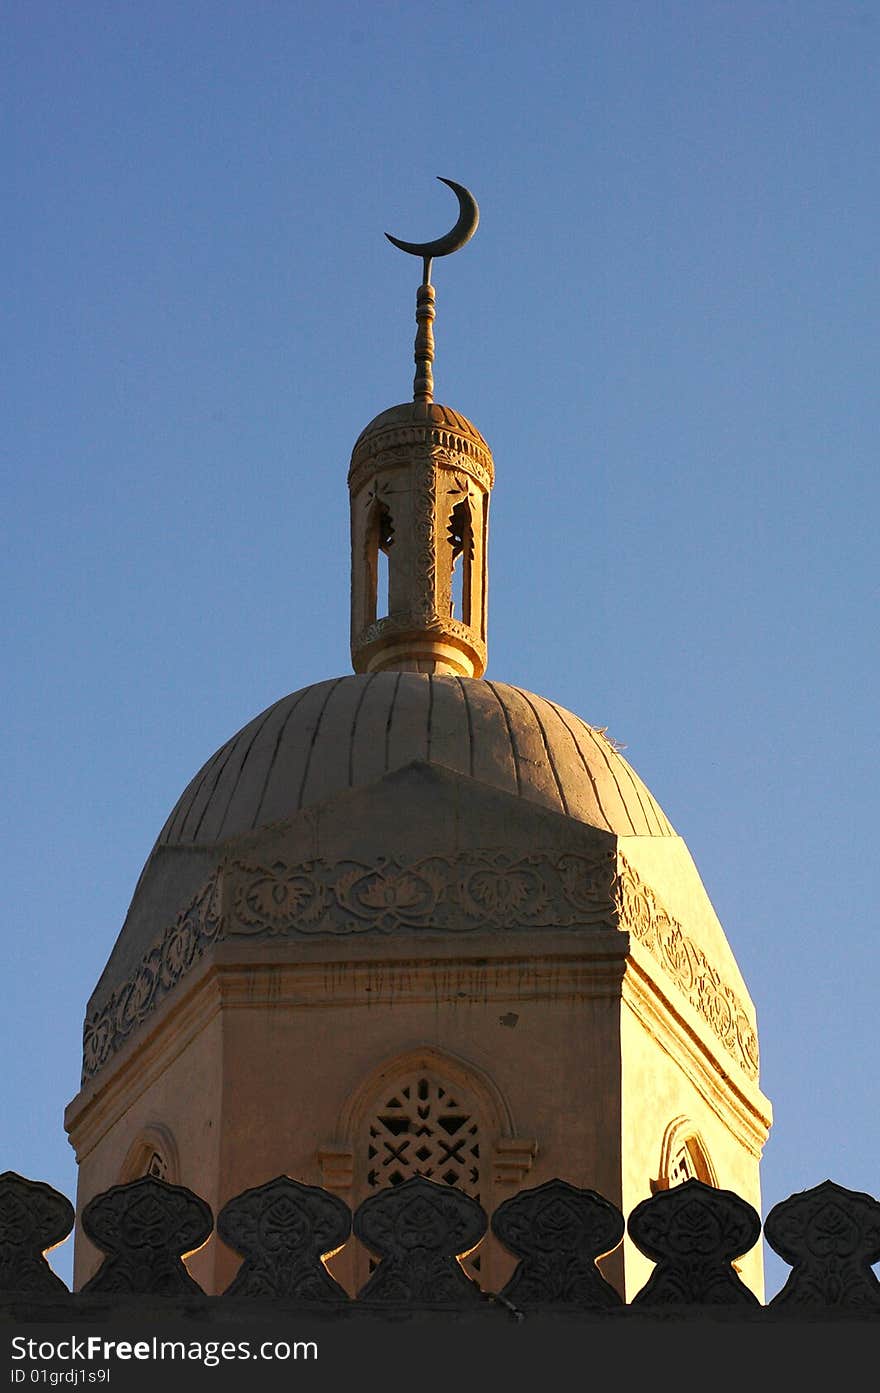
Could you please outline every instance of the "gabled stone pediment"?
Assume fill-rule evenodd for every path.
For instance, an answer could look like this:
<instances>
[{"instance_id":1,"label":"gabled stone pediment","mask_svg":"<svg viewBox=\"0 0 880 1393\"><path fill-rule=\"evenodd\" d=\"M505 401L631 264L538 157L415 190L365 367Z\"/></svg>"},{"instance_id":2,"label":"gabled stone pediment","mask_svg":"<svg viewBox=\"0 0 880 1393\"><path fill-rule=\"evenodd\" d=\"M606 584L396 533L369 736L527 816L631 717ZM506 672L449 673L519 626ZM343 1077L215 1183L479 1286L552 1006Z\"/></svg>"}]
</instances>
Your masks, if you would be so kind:
<instances>
[{"instance_id":1,"label":"gabled stone pediment","mask_svg":"<svg viewBox=\"0 0 880 1393\"><path fill-rule=\"evenodd\" d=\"M369 857L392 854L407 859L437 852L454 853L476 845L496 845L525 852L537 844L577 850L612 850L616 842L615 835L535 804L469 776L431 762L415 760L368 785L348 789L284 821L222 843L226 857L236 853L270 855L276 850L297 860L318 855L330 860L353 854Z\"/></svg>"}]
</instances>

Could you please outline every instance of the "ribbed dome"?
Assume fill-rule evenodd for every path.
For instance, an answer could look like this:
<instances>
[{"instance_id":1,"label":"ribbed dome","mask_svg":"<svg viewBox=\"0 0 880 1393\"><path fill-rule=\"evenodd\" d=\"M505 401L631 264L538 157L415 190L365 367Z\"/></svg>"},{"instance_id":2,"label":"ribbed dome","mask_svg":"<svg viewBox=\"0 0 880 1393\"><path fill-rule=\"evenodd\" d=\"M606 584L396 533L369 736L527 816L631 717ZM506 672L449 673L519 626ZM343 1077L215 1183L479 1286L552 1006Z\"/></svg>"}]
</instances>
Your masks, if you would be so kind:
<instances>
[{"instance_id":1,"label":"ribbed dome","mask_svg":"<svg viewBox=\"0 0 880 1393\"><path fill-rule=\"evenodd\" d=\"M675 836L674 830L644 784L604 736L555 703L507 684L475 679L382 671L371 675L350 675L309 686L280 700L254 719L215 753L186 788L159 836L159 845L206 845L274 823L349 788L366 785L415 760L437 764L596 827L626 836Z\"/></svg>"},{"instance_id":2,"label":"ribbed dome","mask_svg":"<svg viewBox=\"0 0 880 1393\"><path fill-rule=\"evenodd\" d=\"M475 425L453 408L434 402L409 401L389 408L377 415L361 432L352 450L349 479L383 452L420 445L447 446L466 454L485 470L491 482L494 477L494 466L489 446Z\"/></svg>"},{"instance_id":3,"label":"ribbed dome","mask_svg":"<svg viewBox=\"0 0 880 1393\"><path fill-rule=\"evenodd\" d=\"M432 426L448 430L474 441L488 451L488 445L476 426L460 413L452 408L436 402L429 403L409 401L386 409L375 417L363 430L355 443L353 454L357 454L360 444L370 437L383 435L387 431L397 430L402 427L415 426L422 428Z\"/></svg>"}]
</instances>

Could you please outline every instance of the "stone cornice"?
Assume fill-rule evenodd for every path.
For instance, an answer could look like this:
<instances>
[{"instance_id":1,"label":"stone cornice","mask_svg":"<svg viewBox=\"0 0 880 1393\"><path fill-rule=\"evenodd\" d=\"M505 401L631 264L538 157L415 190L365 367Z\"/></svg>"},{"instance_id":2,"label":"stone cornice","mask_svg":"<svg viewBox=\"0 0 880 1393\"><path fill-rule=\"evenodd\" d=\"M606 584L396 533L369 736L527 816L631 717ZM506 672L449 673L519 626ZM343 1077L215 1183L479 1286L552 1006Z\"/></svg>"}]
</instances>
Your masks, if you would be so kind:
<instances>
[{"instance_id":1,"label":"stone cornice","mask_svg":"<svg viewBox=\"0 0 880 1393\"><path fill-rule=\"evenodd\" d=\"M352 638L352 653L358 653L370 649L381 640L386 640L392 637L409 638L421 633L433 635L455 647L465 650L472 649L478 654L484 670L487 658L487 646L482 640L476 637L470 627L452 618L441 618L434 605L430 603L416 616L409 612L402 615L390 615L374 621Z\"/></svg>"},{"instance_id":2,"label":"stone cornice","mask_svg":"<svg viewBox=\"0 0 880 1393\"><path fill-rule=\"evenodd\" d=\"M657 1043L676 1063L723 1123L756 1158L760 1158L773 1119L770 1104L756 1086L738 1082L734 1075L723 1071L719 1057L705 1037L709 1034L691 1026L676 1006L672 993L663 994L650 956L638 945L631 942L629 958L622 988L622 1000L645 1027Z\"/></svg>"},{"instance_id":3,"label":"stone cornice","mask_svg":"<svg viewBox=\"0 0 880 1393\"><path fill-rule=\"evenodd\" d=\"M397 424L364 437L356 444L349 469L348 484L353 494L375 470L407 466L415 459L430 460L436 467L450 469L466 469L485 488L491 488L494 482L494 464L490 451L483 440L453 429L435 425Z\"/></svg>"},{"instance_id":4,"label":"stone cornice","mask_svg":"<svg viewBox=\"0 0 880 1393\"><path fill-rule=\"evenodd\" d=\"M79 1093L66 1108L64 1122L79 1163L131 1105L136 1098L155 1081L217 1015L222 1007L212 963L204 960L196 966L182 991L158 1005L152 1017L134 1037L123 1042L114 1054L111 1067L84 1081Z\"/></svg>"},{"instance_id":5,"label":"stone cornice","mask_svg":"<svg viewBox=\"0 0 880 1393\"><path fill-rule=\"evenodd\" d=\"M83 1082L93 1077L137 1033L175 987L217 946L247 941L252 956L260 942L290 941L298 955L309 941L347 940L346 959L354 942L367 941L373 965L403 959L398 947L376 954L376 941L404 935L416 949L414 961L433 958L442 940L461 940L454 954L465 972L468 935L480 934L482 958L486 939L499 938L513 957L516 938L524 931L541 930L541 954L529 953L534 990L543 993L555 970L547 935L556 930L590 931L590 939L603 930L626 930L663 971L657 982L674 988L668 999L683 998L750 1081L758 1080L756 1033L745 1007L708 958L621 856L609 852L598 857L541 852L521 857L495 848L428 857L407 864L390 858L332 863L319 859L295 865L276 860L266 864L234 857L226 861L154 944L137 969L84 1024ZM414 985L412 1000L435 999L436 980L424 998ZM483 976L462 990L486 991Z\"/></svg>"},{"instance_id":6,"label":"stone cornice","mask_svg":"<svg viewBox=\"0 0 880 1393\"><path fill-rule=\"evenodd\" d=\"M619 926L629 931L662 967L666 975L703 1019L726 1050L751 1080L757 1080L759 1063L757 1035L746 1007L702 950L660 903L652 889L644 883L620 854L615 891L619 914Z\"/></svg>"},{"instance_id":7,"label":"stone cornice","mask_svg":"<svg viewBox=\"0 0 880 1393\"><path fill-rule=\"evenodd\" d=\"M349 1008L369 1004L371 1010L385 1001L428 1004L469 998L507 1005L551 999L620 998L628 939L614 930L600 930L575 944L566 934L549 934L545 952L537 959L525 949L511 950L511 940L480 941L479 949L463 954L461 943L447 936L433 943L430 957L414 958L389 941L379 956L373 943L364 940L331 942L319 940L296 946L282 940L260 942L235 940L213 943L188 978L185 992L156 1003L149 1025L119 1046L112 1065L87 1081L66 1111L65 1123L80 1159L220 1011L331 1006Z\"/></svg>"},{"instance_id":8,"label":"stone cornice","mask_svg":"<svg viewBox=\"0 0 880 1393\"><path fill-rule=\"evenodd\" d=\"M522 856L492 849L426 857L410 864L383 857L372 863L351 860L332 864L320 859L294 865L276 861L269 865L237 860L226 861L146 954L135 972L84 1023L83 1080L93 1077L216 941L240 938L386 935L417 930L429 936L558 928L577 929L616 928L613 852L589 859L572 852L560 855L540 852Z\"/></svg>"}]
</instances>

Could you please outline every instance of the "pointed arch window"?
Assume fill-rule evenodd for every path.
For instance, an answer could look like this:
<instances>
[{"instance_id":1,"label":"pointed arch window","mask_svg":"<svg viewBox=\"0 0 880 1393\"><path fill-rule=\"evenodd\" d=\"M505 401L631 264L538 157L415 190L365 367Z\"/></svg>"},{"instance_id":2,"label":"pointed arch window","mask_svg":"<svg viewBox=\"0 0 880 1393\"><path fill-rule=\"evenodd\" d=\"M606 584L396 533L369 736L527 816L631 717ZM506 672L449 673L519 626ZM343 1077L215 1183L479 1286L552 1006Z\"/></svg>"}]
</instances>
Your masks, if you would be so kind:
<instances>
[{"instance_id":1,"label":"pointed arch window","mask_svg":"<svg viewBox=\"0 0 880 1393\"><path fill-rule=\"evenodd\" d=\"M474 552L473 521L469 499L463 499L452 509L448 526L448 538L451 548L450 585L450 617L455 618L468 625L472 623L472 593Z\"/></svg>"},{"instance_id":2,"label":"pointed arch window","mask_svg":"<svg viewBox=\"0 0 880 1393\"><path fill-rule=\"evenodd\" d=\"M168 1163L166 1158L162 1153L157 1150L153 1149L146 1161L146 1165L145 1174L156 1178L165 1180L168 1176Z\"/></svg>"},{"instance_id":3,"label":"pointed arch window","mask_svg":"<svg viewBox=\"0 0 880 1393\"><path fill-rule=\"evenodd\" d=\"M394 540L394 526L390 511L385 503L374 497L370 510L366 534L364 588L365 606L364 623L368 625L390 613L390 577L389 556Z\"/></svg>"}]
</instances>

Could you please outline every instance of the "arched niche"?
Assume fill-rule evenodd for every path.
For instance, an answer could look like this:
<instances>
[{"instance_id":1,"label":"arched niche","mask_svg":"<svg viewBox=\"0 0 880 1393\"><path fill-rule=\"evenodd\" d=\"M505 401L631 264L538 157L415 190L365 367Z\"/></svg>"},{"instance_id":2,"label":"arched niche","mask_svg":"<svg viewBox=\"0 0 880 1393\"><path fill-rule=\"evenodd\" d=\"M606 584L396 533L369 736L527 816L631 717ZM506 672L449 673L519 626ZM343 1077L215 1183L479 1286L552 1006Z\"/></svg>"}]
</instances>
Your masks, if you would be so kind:
<instances>
[{"instance_id":1,"label":"arched niche","mask_svg":"<svg viewBox=\"0 0 880 1393\"><path fill-rule=\"evenodd\" d=\"M706 1184L718 1187L717 1174L706 1144L693 1122L681 1114L666 1127L661 1143L658 1176L651 1184L652 1191L666 1190L691 1178L696 1178Z\"/></svg>"},{"instance_id":2,"label":"arched niche","mask_svg":"<svg viewBox=\"0 0 880 1393\"><path fill-rule=\"evenodd\" d=\"M180 1167L178 1149L172 1133L164 1124L152 1123L142 1128L128 1150L120 1170L120 1183L127 1183L149 1174L173 1184L180 1184Z\"/></svg>"}]
</instances>

